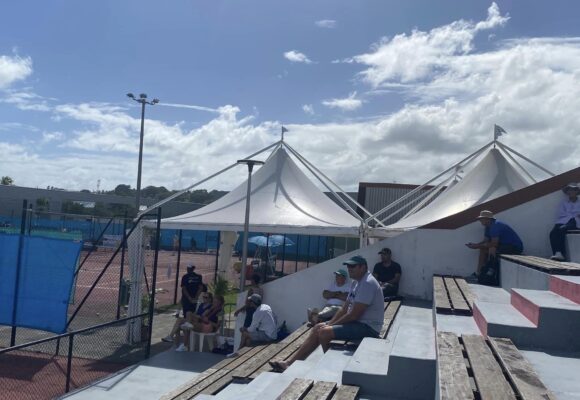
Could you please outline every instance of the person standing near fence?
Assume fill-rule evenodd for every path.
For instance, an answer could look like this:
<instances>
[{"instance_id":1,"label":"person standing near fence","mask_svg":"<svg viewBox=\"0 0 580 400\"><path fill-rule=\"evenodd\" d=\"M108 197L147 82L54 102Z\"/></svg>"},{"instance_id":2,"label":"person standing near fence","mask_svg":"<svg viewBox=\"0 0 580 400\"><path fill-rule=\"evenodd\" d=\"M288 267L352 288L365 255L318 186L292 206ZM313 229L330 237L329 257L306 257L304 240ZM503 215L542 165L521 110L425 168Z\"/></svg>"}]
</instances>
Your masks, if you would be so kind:
<instances>
[{"instance_id":1,"label":"person standing near fence","mask_svg":"<svg viewBox=\"0 0 580 400\"><path fill-rule=\"evenodd\" d=\"M189 312L194 313L196 309L197 300L203 288L202 276L196 273L194 264L187 267L187 273L182 277L181 282L182 295L181 302L183 310L183 314L187 319L187 313Z\"/></svg>"}]
</instances>

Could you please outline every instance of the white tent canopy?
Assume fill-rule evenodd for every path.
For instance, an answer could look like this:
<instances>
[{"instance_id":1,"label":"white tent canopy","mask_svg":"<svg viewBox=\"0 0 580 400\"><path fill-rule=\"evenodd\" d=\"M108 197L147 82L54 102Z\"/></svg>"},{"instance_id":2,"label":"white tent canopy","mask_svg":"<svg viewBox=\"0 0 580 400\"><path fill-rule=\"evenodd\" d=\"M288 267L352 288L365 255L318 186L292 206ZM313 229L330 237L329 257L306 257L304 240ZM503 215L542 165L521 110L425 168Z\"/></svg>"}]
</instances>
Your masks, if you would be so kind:
<instances>
[{"instance_id":1,"label":"white tent canopy","mask_svg":"<svg viewBox=\"0 0 580 400\"><path fill-rule=\"evenodd\" d=\"M451 185L429 204L415 213L410 215L387 227L386 229L408 229L419 227L465 210L469 208L526 187L532 183L511 164L497 148L491 148L478 164L459 181Z\"/></svg>"},{"instance_id":2,"label":"white tent canopy","mask_svg":"<svg viewBox=\"0 0 580 400\"><path fill-rule=\"evenodd\" d=\"M340 236L359 236L361 220L343 209L322 192L298 167L289 156L285 149L279 146L270 156L264 165L252 175L250 202L250 230L256 232ZM232 191L207 206L182 215L162 219L161 224L163 229L242 231L244 226L247 186L247 180Z\"/></svg>"}]
</instances>

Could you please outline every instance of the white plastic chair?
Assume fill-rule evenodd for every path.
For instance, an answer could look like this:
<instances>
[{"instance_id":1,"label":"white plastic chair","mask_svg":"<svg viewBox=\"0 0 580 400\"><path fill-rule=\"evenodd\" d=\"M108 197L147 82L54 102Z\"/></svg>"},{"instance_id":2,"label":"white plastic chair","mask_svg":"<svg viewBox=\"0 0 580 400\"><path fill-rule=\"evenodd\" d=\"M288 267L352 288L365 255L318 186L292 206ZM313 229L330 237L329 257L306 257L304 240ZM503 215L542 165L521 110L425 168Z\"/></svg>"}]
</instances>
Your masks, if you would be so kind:
<instances>
[{"instance_id":1,"label":"white plastic chair","mask_svg":"<svg viewBox=\"0 0 580 400\"><path fill-rule=\"evenodd\" d=\"M217 328L215 332L209 333L196 332L192 331L190 333L190 348L189 346L190 351L193 351L195 345L195 341L199 336L199 346L197 350L199 352L203 352L203 346L205 342L205 337L215 337L220 333L220 329L222 325L224 316L222 312L218 318ZM213 351L213 346L209 350L209 351Z\"/></svg>"}]
</instances>

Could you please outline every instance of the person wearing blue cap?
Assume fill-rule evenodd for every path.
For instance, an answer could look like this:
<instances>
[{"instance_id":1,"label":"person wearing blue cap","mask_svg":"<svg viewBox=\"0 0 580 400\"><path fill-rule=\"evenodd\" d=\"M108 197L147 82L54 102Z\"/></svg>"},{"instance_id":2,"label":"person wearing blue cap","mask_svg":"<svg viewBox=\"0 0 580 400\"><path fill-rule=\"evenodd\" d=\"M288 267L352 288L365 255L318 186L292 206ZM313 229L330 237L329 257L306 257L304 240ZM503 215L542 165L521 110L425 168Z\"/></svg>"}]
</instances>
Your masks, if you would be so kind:
<instances>
[{"instance_id":1,"label":"person wearing blue cap","mask_svg":"<svg viewBox=\"0 0 580 400\"><path fill-rule=\"evenodd\" d=\"M383 324L384 299L382 290L376 278L369 272L366 259L358 255L347 260L342 264L347 266L349 277L357 282L352 287L343 306L330 321L319 323L313 327L303 344L287 361L270 361L269 363L274 370L280 372L286 370L294 361L303 360L320 345L325 353L329 349L331 340L360 340L366 337L378 337Z\"/></svg>"},{"instance_id":2,"label":"person wearing blue cap","mask_svg":"<svg viewBox=\"0 0 580 400\"><path fill-rule=\"evenodd\" d=\"M345 301L350 290L350 286L348 283L348 275L347 271L343 269L334 272L334 278L332 284L327 289L323 291L322 296L326 300L326 304L320 312L317 308L309 308L307 313L309 322L313 325L315 325L320 321L328 321L341 309Z\"/></svg>"}]
</instances>

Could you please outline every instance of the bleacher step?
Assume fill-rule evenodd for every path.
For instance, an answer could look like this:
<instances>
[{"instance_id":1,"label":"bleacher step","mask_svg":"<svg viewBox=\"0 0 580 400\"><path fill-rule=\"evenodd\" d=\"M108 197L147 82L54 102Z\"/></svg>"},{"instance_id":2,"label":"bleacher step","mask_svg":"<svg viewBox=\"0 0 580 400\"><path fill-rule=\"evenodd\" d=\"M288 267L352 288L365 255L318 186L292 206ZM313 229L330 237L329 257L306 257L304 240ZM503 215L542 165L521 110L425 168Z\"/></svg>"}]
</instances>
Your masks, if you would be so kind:
<instances>
[{"instance_id":1,"label":"bleacher step","mask_svg":"<svg viewBox=\"0 0 580 400\"><path fill-rule=\"evenodd\" d=\"M335 382L341 385L342 379L342 372L354 353L353 349L334 349L330 348L318 362L306 373L305 378L315 381Z\"/></svg>"},{"instance_id":2,"label":"bleacher step","mask_svg":"<svg viewBox=\"0 0 580 400\"><path fill-rule=\"evenodd\" d=\"M236 382L231 383L214 397L217 400L254 400L256 393L260 392L275 380L281 374L269 372L263 372L250 382L246 384L234 383Z\"/></svg>"},{"instance_id":3,"label":"bleacher step","mask_svg":"<svg viewBox=\"0 0 580 400\"><path fill-rule=\"evenodd\" d=\"M552 276L550 279L550 290L580 305L580 276Z\"/></svg>"},{"instance_id":4,"label":"bleacher step","mask_svg":"<svg viewBox=\"0 0 580 400\"><path fill-rule=\"evenodd\" d=\"M566 298L554 292L548 291L521 289L512 289L512 297L511 302L514 307L536 325L555 323L561 319L573 320L576 319L580 323L580 304L577 304Z\"/></svg>"},{"instance_id":5,"label":"bleacher step","mask_svg":"<svg viewBox=\"0 0 580 400\"><path fill-rule=\"evenodd\" d=\"M513 341L515 337L529 335L537 327L522 314L511 304L481 302L476 301L474 305L474 311L473 316L479 328L484 336L503 337L510 337Z\"/></svg>"}]
</instances>

